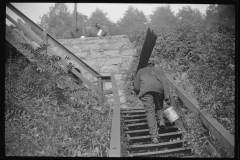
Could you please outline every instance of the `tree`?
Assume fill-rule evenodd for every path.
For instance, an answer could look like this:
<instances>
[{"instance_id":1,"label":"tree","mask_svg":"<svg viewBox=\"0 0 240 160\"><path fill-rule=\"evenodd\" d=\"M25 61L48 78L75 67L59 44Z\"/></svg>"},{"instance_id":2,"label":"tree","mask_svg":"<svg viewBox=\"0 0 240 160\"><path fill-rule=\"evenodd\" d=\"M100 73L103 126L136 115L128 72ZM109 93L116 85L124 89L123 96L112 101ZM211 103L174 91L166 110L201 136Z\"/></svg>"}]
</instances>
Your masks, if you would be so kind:
<instances>
[{"instance_id":1,"label":"tree","mask_svg":"<svg viewBox=\"0 0 240 160\"><path fill-rule=\"evenodd\" d=\"M178 18L180 23L198 23L203 22L203 17L201 13L198 9L193 9L189 6L185 6L187 7L184 7L180 10L179 11L177 14L177 18Z\"/></svg>"},{"instance_id":2,"label":"tree","mask_svg":"<svg viewBox=\"0 0 240 160\"><path fill-rule=\"evenodd\" d=\"M55 3L55 5L49 8L51 10L46 14L44 14L41 18L40 26L44 28L49 33L56 38L61 38L63 33L69 28L72 27L72 18L66 4L62 3Z\"/></svg>"},{"instance_id":3,"label":"tree","mask_svg":"<svg viewBox=\"0 0 240 160\"><path fill-rule=\"evenodd\" d=\"M206 22L208 23L212 23L222 21L226 21L232 25L236 24L235 23L235 9L236 9L234 5L216 5L212 4L207 8L206 13Z\"/></svg>"},{"instance_id":4,"label":"tree","mask_svg":"<svg viewBox=\"0 0 240 160\"><path fill-rule=\"evenodd\" d=\"M166 6L157 7L153 12L154 13L150 15L151 25L159 27L167 27L175 24L177 19L176 18L173 11L171 10L170 5L166 5Z\"/></svg>"},{"instance_id":5,"label":"tree","mask_svg":"<svg viewBox=\"0 0 240 160\"><path fill-rule=\"evenodd\" d=\"M88 24L88 20L89 21L86 15L85 15L81 13L77 12L77 28L79 29L78 33L81 35L86 35L86 28ZM72 25L74 20L73 18L72 18L71 17ZM69 16L72 17L73 17L73 13Z\"/></svg>"},{"instance_id":6,"label":"tree","mask_svg":"<svg viewBox=\"0 0 240 160\"><path fill-rule=\"evenodd\" d=\"M129 7L124 14L123 18L120 19L117 23L117 24L120 28L124 34L132 34L139 31L146 30L148 22L146 17L142 10L140 11L131 6L129 6Z\"/></svg>"},{"instance_id":7,"label":"tree","mask_svg":"<svg viewBox=\"0 0 240 160\"><path fill-rule=\"evenodd\" d=\"M107 13L105 13L101 10L97 8L96 8L94 12L91 15L89 19L90 24L89 27L89 32L91 32L91 36L96 36L97 32L97 28L95 26L96 23L99 23L107 26L109 31L110 35L115 35L120 34L120 32L116 24L110 21L108 17L107 19Z\"/></svg>"}]
</instances>

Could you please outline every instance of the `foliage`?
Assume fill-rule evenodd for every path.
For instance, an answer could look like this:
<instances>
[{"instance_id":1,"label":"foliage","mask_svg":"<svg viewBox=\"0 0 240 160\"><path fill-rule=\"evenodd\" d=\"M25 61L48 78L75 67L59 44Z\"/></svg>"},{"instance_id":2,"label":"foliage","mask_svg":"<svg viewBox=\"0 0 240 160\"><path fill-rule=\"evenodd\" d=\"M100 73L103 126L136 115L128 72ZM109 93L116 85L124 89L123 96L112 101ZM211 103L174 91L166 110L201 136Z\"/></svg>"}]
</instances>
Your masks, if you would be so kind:
<instances>
[{"instance_id":1,"label":"foliage","mask_svg":"<svg viewBox=\"0 0 240 160\"><path fill-rule=\"evenodd\" d=\"M234 71L235 73L235 26L230 25L223 21L211 25L200 22L198 23L192 23L186 20L168 28L161 27L154 27L154 31L158 36L152 55L152 56L157 58L157 65L164 69L165 72L172 74L177 82L200 103L200 109L205 109L219 121L227 130L234 135L235 127L235 81L234 83L235 76ZM142 45L144 41L145 34L130 35L131 42L137 45L137 52L132 61L131 67L127 73L126 82L126 92L129 93L128 100L132 102L134 98L133 87L133 81L136 74L136 68L138 64L140 51ZM194 11L187 8L185 8L183 13L179 15L186 18L186 11ZM185 119L189 121L195 117L190 114L185 115L190 117ZM196 144L200 154L204 149L199 148L200 144ZM191 131L197 135L198 135L196 131ZM199 139L200 137L195 137L195 139ZM196 125L194 122L192 125Z\"/></svg>"},{"instance_id":2,"label":"foliage","mask_svg":"<svg viewBox=\"0 0 240 160\"><path fill-rule=\"evenodd\" d=\"M161 27L166 27L166 28L172 25L176 24L177 20L175 16L173 11L171 9L170 5L168 5L164 6L156 7L153 12L150 16L151 21L151 25L160 27L163 28Z\"/></svg>"},{"instance_id":3,"label":"foliage","mask_svg":"<svg viewBox=\"0 0 240 160\"><path fill-rule=\"evenodd\" d=\"M42 27L49 33L56 38L61 38L63 33L69 28L72 27L72 18L66 4L62 3L55 3L55 5L51 7L50 8L48 13L43 15L41 18L40 26Z\"/></svg>"},{"instance_id":4,"label":"foliage","mask_svg":"<svg viewBox=\"0 0 240 160\"><path fill-rule=\"evenodd\" d=\"M209 26L204 24L180 25L168 30L161 30L157 32L159 36L155 46L155 54L159 57L161 62L160 65L165 66L167 65L169 70L170 69L177 75L179 80L187 91L193 95L200 103L200 107L206 109L226 127L230 132L234 134L234 116L229 115L234 115L235 85L234 81L235 63L234 65L235 57L235 46L234 27L230 27L225 24L220 22L219 24Z\"/></svg>"},{"instance_id":5,"label":"foliage","mask_svg":"<svg viewBox=\"0 0 240 160\"><path fill-rule=\"evenodd\" d=\"M176 16L179 19L180 23L198 23L203 21L203 17L201 13L198 9L193 9L189 6L185 6L187 7L182 7L184 8L180 9Z\"/></svg>"},{"instance_id":6,"label":"foliage","mask_svg":"<svg viewBox=\"0 0 240 160\"><path fill-rule=\"evenodd\" d=\"M47 57L35 56L39 63L32 63L26 64L21 57L9 64L5 64L5 133L6 155L11 156L108 156L110 141L111 120L112 112L110 106L104 98L102 103L99 101L100 95L83 85L77 85L70 77L63 73L59 73L57 69L52 67L53 65L58 66L56 57ZM36 70L41 65L41 71ZM52 64L46 63L50 60ZM46 61L44 66L42 61Z\"/></svg>"},{"instance_id":7,"label":"foliage","mask_svg":"<svg viewBox=\"0 0 240 160\"><path fill-rule=\"evenodd\" d=\"M146 30L148 21L143 11L139 11L139 10L131 6L129 6L129 7L125 12L123 18L120 19L117 23L117 24L123 33L124 34L131 35L137 32L143 31Z\"/></svg>"},{"instance_id":8,"label":"foliage","mask_svg":"<svg viewBox=\"0 0 240 160\"><path fill-rule=\"evenodd\" d=\"M206 22L208 23L212 23L222 21L226 21L229 23L227 24L234 25L235 23L235 13L236 7L233 5L219 5L209 4L211 5L207 8L206 13Z\"/></svg>"}]
</instances>

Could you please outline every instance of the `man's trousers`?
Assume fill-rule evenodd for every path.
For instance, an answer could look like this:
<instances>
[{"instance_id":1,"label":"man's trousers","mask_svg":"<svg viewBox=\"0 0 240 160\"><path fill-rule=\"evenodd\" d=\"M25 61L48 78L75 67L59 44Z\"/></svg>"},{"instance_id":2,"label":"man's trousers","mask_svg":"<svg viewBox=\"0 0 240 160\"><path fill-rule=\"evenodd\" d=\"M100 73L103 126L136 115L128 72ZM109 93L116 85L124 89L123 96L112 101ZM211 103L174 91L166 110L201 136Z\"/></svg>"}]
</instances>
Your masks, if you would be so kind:
<instances>
[{"instance_id":1,"label":"man's trousers","mask_svg":"<svg viewBox=\"0 0 240 160\"><path fill-rule=\"evenodd\" d=\"M156 92L148 92L141 96L140 98L143 104L147 114L147 122L149 127L149 131L151 138L151 139L159 137L158 136L157 122L155 113L157 113L158 120L163 119L163 95L160 94Z\"/></svg>"}]
</instances>

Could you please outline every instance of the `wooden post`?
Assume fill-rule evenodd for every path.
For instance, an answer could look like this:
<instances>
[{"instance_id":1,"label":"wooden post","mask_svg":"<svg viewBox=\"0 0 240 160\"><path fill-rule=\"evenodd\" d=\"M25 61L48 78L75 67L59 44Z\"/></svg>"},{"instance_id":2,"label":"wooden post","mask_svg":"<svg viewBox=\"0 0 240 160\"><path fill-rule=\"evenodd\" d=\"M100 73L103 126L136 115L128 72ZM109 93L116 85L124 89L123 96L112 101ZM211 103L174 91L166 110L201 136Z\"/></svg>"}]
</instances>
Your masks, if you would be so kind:
<instances>
[{"instance_id":1,"label":"wooden post","mask_svg":"<svg viewBox=\"0 0 240 160\"><path fill-rule=\"evenodd\" d=\"M42 38L43 40L42 45L48 43L47 38L48 37L46 32L44 30L42 35L43 37ZM47 55L47 46L45 52Z\"/></svg>"},{"instance_id":2,"label":"wooden post","mask_svg":"<svg viewBox=\"0 0 240 160\"><path fill-rule=\"evenodd\" d=\"M73 22L73 27L77 28L77 3L75 3L73 17L74 21Z\"/></svg>"}]
</instances>

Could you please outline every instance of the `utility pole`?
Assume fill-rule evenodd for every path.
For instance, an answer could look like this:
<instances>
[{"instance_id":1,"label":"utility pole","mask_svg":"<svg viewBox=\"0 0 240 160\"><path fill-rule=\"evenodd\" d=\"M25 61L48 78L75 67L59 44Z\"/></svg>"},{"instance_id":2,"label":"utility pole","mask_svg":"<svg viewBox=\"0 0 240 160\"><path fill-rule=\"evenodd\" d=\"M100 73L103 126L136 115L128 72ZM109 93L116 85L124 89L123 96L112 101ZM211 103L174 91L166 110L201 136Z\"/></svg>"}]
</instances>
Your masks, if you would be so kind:
<instances>
[{"instance_id":1,"label":"utility pole","mask_svg":"<svg viewBox=\"0 0 240 160\"><path fill-rule=\"evenodd\" d=\"M74 21L73 22L73 27L77 28L77 3L75 3L73 17Z\"/></svg>"},{"instance_id":2,"label":"utility pole","mask_svg":"<svg viewBox=\"0 0 240 160\"><path fill-rule=\"evenodd\" d=\"M84 14L83 16L83 37L84 35Z\"/></svg>"}]
</instances>

